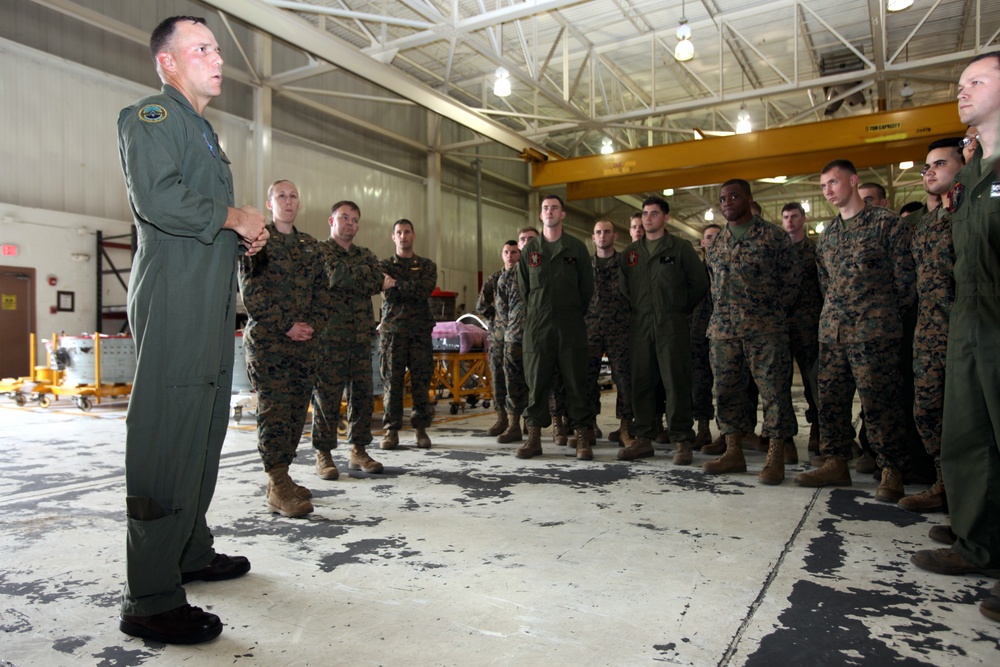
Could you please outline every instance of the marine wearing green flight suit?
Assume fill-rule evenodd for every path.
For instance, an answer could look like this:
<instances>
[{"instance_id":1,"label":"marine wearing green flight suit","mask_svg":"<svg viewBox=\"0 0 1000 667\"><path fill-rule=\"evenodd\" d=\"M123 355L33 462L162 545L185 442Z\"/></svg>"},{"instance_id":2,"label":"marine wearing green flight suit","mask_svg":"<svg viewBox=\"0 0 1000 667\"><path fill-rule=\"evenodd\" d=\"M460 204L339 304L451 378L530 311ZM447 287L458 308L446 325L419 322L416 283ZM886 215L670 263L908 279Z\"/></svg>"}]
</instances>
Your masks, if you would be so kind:
<instances>
[{"instance_id":1,"label":"marine wearing green flight suit","mask_svg":"<svg viewBox=\"0 0 1000 667\"><path fill-rule=\"evenodd\" d=\"M523 356L525 377L528 385L528 403L523 415L528 426L543 428L552 424L548 401L553 384L553 376L558 370L563 380L566 394L566 409L571 429L585 429L590 427L594 415L586 392L588 355L587 334L584 318L594 293L594 282L590 254L584 243L564 231L554 243L547 243L541 235L524 245L516 271L519 292L524 304Z\"/></svg>"},{"instance_id":2,"label":"marine wearing green flight suit","mask_svg":"<svg viewBox=\"0 0 1000 667\"><path fill-rule=\"evenodd\" d=\"M625 247L620 268L620 288L631 304L630 335L629 349L636 437L651 439L657 435L654 388L659 375L666 394L666 413L671 443L693 441L692 364L689 315L706 296L709 286L704 264L692 246L669 232L665 232L664 238L653 240L643 238Z\"/></svg>"},{"instance_id":3,"label":"marine wearing green flight suit","mask_svg":"<svg viewBox=\"0 0 1000 667\"><path fill-rule=\"evenodd\" d=\"M978 146L973 157L955 177L962 191L951 219L955 256L955 300L950 315L946 364L941 460L953 531L957 538L952 549L968 561L983 568L1000 569L1000 417L995 410L1000 404L1000 376L997 371L1000 348L1000 179L983 160L983 149Z\"/></svg>"},{"instance_id":4,"label":"marine wearing green flight suit","mask_svg":"<svg viewBox=\"0 0 1000 667\"><path fill-rule=\"evenodd\" d=\"M120 156L138 237L128 292L128 315L137 351L137 367L126 420L127 581L122 599L122 614L152 616L187 604L181 572L194 572L208 565L216 555L205 516L215 489L220 456L229 417L234 354L237 233L222 229L234 200L233 181L228 160L213 129L176 88L164 84L161 94L150 96L121 111L118 122Z\"/></svg>"}]
</instances>

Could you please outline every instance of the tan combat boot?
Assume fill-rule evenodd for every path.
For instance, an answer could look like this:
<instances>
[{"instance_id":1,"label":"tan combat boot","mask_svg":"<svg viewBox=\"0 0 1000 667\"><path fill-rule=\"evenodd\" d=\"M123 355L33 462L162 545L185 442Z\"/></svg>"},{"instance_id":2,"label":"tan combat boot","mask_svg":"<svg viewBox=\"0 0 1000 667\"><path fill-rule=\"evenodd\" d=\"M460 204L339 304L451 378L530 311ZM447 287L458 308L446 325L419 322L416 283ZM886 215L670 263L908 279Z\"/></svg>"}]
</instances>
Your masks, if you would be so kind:
<instances>
[{"instance_id":1,"label":"tan combat boot","mask_svg":"<svg viewBox=\"0 0 1000 667\"><path fill-rule=\"evenodd\" d=\"M882 469L881 482L877 488L875 495L875 499L882 502L896 503L902 499L904 494L903 474L901 470L888 466Z\"/></svg>"},{"instance_id":2,"label":"tan combat boot","mask_svg":"<svg viewBox=\"0 0 1000 667\"><path fill-rule=\"evenodd\" d=\"M619 433L619 437L618 439L620 446L630 446L634 444L636 437L631 432L631 420L623 417L620 421Z\"/></svg>"},{"instance_id":3,"label":"tan combat boot","mask_svg":"<svg viewBox=\"0 0 1000 667\"><path fill-rule=\"evenodd\" d=\"M510 412L507 417L508 426L506 430L496 437L496 442L500 444L504 444L522 441L521 418L521 414L517 412Z\"/></svg>"},{"instance_id":4,"label":"tan combat boot","mask_svg":"<svg viewBox=\"0 0 1000 667\"><path fill-rule=\"evenodd\" d=\"M568 426L566 418L561 416L555 416L553 419L553 441L558 446L568 446Z\"/></svg>"},{"instance_id":5,"label":"tan combat boot","mask_svg":"<svg viewBox=\"0 0 1000 667\"><path fill-rule=\"evenodd\" d=\"M693 446L691 441L682 441L675 444L675 452L673 456L673 463L676 465L691 465L693 458L693 454L692 452Z\"/></svg>"},{"instance_id":6,"label":"tan combat boot","mask_svg":"<svg viewBox=\"0 0 1000 667\"><path fill-rule=\"evenodd\" d=\"M759 475L759 481L764 484L773 485L781 484L785 477L785 449L791 438L776 438L771 439L764 466Z\"/></svg>"},{"instance_id":7,"label":"tan combat boot","mask_svg":"<svg viewBox=\"0 0 1000 667\"><path fill-rule=\"evenodd\" d=\"M746 472L747 468L742 448L741 438L742 434L738 433L730 433L725 435L726 450L721 457L713 461L708 461L703 464L703 471L707 474L721 474L733 472Z\"/></svg>"},{"instance_id":8,"label":"tan combat boot","mask_svg":"<svg viewBox=\"0 0 1000 667\"><path fill-rule=\"evenodd\" d=\"M715 440L701 448L701 453L708 455L717 455L721 454L726 450L725 437L724 435L720 433Z\"/></svg>"},{"instance_id":9,"label":"tan combat boot","mask_svg":"<svg viewBox=\"0 0 1000 667\"><path fill-rule=\"evenodd\" d=\"M795 477L795 483L801 486L810 487L841 486L851 486L852 482L849 469L846 460L836 455L828 455L819 467L814 470L801 473Z\"/></svg>"},{"instance_id":10,"label":"tan combat boot","mask_svg":"<svg viewBox=\"0 0 1000 667\"><path fill-rule=\"evenodd\" d=\"M354 470L360 470L366 473L376 474L383 472L383 465L370 457L364 446L353 445L349 457L348 468Z\"/></svg>"},{"instance_id":11,"label":"tan combat boot","mask_svg":"<svg viewBox=\"0 0 1000 667\"><path fill-rule=\"evenodd\" d=\"M335 463L332 458L332 452L317 449L315 467L317 475L322 479L327 480L335 480L339 478L339 471Z\"/></svg>"},{"instance_id":12,"label":"tan combat boot","mask_svg":"<svg viewBox=\"0 0 1000 667\"><path fill-rule=\"evenodd\" d=\"M542 454L541 437L541 431L540 427L534 426L528 426L527 429L528 436L526 442L515 450L515 457L523 459L528 459Z\"/></svg>"},{"instance_id":13,"label":"tan combat boot","mask_svg":"<svg viewBox=\"0 0 1000 667\"><path fill-rule=\"evenodd\" d=\"M421 427L415 427L416 442L417 448L430 449L432 445L431 440L427 434L426 429Z\"/></svg>"},{"instance_id":14,"label":"tan combat boot","mask_svg":"<svg viewBox=\"0 0 1000 667\"><path fill-rule=\"evenodd\" d=\"M577 442L576 449L576 458L579 460L584 460L588 461L593 459L593 447L595 443L595 436L592 428L577 428L575 433Z\"/></svg>"},{"instance_id":15,"label":"tan combat boot","mask_svg":"<svg viewBox=\"0 0 1000 667\"><path fill-rule=\"evenodd\" d=\"M766 453L766 452L770 451L770 444L771 440L769 436L764 436L762 435L757 438L755 445L757 451Z\"/></svg>"},{"instance_id":16,"label":"tan combat boot","mask_svg":"<svg viewBox=\"0 0 1000 667\"><path fill-rule=\"evenodd\" d=\"M712 438L708 419L699 419L697 432L694 440L691 445L693 449L701 450L705 446L711 444Z\"/></svg>"},{"instance_id":17,"label":"tan combat boot","mask_svg":"<svg viewBox=\"0 0 1000 667\"><path fill-rule=\"evenodd\" d=\"M639 458L654 457L654 450L652 442L649 438L640 437L636 437L633 444L618 450L617 455L617 460L633 460Z\"/></svg>"},{"instance_id":18,"label":"tan combat boot","mask_svg":"<svg viewBox=\"0 0 1000 667\"><path fill-rule=\"evenodd\" d=\"M392 450L397 448L399 443L398 430L396 429L388 429L385 434L380 444L380 448L384 450Z\"/></svg>"},{"instance_id":19,"label":"tan combat boot","mask_svg":"<svg viewBox=\"0 0 1000 667\"><path fill-rule=\"evenodd\" d=\"M505 410L498 410L495 423L487 429L486 434L489 436L498 436L508 429L509 421L508 416Z\"/></svg>"},{"instance_id":20,"label":"tan combat boot","mask_svg":"<svg viewBox=\"0 0 1000 667\"><path fill-rule=\"evenodd\" d=\"M294 484L288 474L288 466L279 466L268 471L269 481L267 499L268 507L271 512L292 518L304 516L314 511L312 504L308 499L303 499L296 493Z\"/></svg>"},{"instance_id":21,"label":"tan combat boot","mask_svg":"<svg viewBox=\"0 0 1000 667\"><path fill-rule=\"evenodd\" d=\"M904 509L915 512L947 512L948 506L942 474L940 460L936 460L935 464L937 477L935 483L926 490L918 494L904 497L898 501L898 506Z\"/></svg>"}]
</instances>

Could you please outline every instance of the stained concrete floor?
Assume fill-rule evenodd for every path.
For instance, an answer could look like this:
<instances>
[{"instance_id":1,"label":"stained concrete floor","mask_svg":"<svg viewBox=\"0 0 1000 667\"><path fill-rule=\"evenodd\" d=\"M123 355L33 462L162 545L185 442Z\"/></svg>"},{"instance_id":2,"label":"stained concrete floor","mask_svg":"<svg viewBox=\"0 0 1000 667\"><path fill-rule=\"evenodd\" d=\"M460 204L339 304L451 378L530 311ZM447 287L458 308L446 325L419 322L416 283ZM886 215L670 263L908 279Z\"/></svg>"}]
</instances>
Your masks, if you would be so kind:
<instances>
[{"instance_id":1,"label":"stained concrete floor","mask_svg":"<svg viewBox=\"0 0 1000 667\"><path fill-rule=\"evenodd\" d=\"M0 665L243 665L632 665L658 663L689 665L1000 665L1000 626L980 615L976 606L992 582L978 577L941 577L916 570L907 562L912 551L929 546L926 530L943 517L911 514L873 500L874 480L855 473L853 488L760 487L756 479L764 454L748 452L750 473L709 478L700 472L701 454L690 468L673 466L666 451L637 463L618 463L615 445L601 440L593 462L579 462L546 440L544 457L525 462L512 457L512 449L477 435L492 422L492 413L478 406L456 416L440 415L431 431L434 449L417 450L406 430L400 450L372 453L387 466L384 475L345 474L336 482L316 479L305 439L292 476L313 489L316 512L305 519L283 519L267 512L252 420L230 426L211 518L219 551L249 556L253 569L246 577L226 582L188 584L189 601L220 615L227 626L219 639L196 647L170 646L123 636L116 627L124 566L123 406L99 406L86 414L64 401L45 409L0 403L0 651ZM610 431L614 395L608 393L600 426ZM807 465L788 466L789 478ZM796 439L805 460L805 437ZM335 457L344 470L344 448Z\"/></svg>"}]
</instances>

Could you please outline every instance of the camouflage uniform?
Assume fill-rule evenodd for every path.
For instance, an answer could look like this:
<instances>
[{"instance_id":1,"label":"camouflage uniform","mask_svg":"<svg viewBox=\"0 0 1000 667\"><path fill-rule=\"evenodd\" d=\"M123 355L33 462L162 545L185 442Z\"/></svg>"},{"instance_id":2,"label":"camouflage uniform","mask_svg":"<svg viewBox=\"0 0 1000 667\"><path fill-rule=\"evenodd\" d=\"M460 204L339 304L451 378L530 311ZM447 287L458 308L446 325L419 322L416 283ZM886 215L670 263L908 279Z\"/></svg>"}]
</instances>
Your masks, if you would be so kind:
<instances>
[{"instance_id":1,"label":"camouflage uniform","mask_svg":"<svg viewBox=\"0 0 1000 667\"><path fill-rule=\"evenodd\" d=\"M917 323L914 338L912 362L913 366L915 397L913 411L915 423L926 451L937 460L940 456L949 314L955 299L954 263L955 253L952 240L951 215L942 205L922 216L913 232L912 251L916 272L918 303Z\"/></svg>"},{"instance_id":2,"label":"camouflage uniform","mask_svg":"<svg viewBox=\"0 0 1000 667\"><path fill-rule=\"evenodd\" d=\"M338 427L341 417L342 398L346 389L348 405L347 420L348 424L347 443L366 448L372 441L372 417L374 409L372 354L372 338L375 328L372 299L382 288L383 277L374 254L366 248L355 245L346 250L331 238L323 242L326 287L322 302L329 320L321 335L319 363L313 399L312 439L314 448L327 452L337 447Z\"/></svg>"},{"instance_id":3,"label":"camouflage uniform","mask_svg":"<svg viewBox=\"0 0 1000 667\"><path fill-rule=\"evenodd\" d=\"M317 340L326 316L320 302L325 287L321 246L312 236L294 229L290 234L282 234L272 223L266 226L271 235L265 248L253 256L239 255L239 285L249 317L244 333L247 372L258 399L257 416L258 448L265 471L291 464L306 420L316 365ZM309 341L294 341L285 334L297 322L305 322L314 328L314 335Z\"/></svg>"},{"instance_id":4,"label":"camouflage uniform","mask_svg":"<svg viewBox=\"0 0 1000 667\"><path fill-rule=\"evenodd\" d=\"M395 255L380 262L380 271L398 281L396 286L385 291L380 329L380 366L384 387L384 428L398 430L402 425L404 373L409 369L412 406L410 420L413 428L426 428L431 424L432 416L429 398L430 383L433 372L433 350L431 338L434 322L428 301L437 283L437 267L433 261L417 256L406 258Z\"/></svg>"},{"instance_id":5,"label":"camouflage uniform","mask_svg":"<svg viewBox=\"0 0 1000 667\"><path fill-rule=\"evenodd\" d=\"M817 420L817 409L816 368L818 357L818 337L819 319L822 308L823 298L818 279L815 243L807 237L801 241L793 244L796 260L801 268L801 279L798 298L788 316L788 327L791 353L798 366L802 378L805 397L807 402L806 421L811 424Z\"/></svg>"},{"instance_id":6,"label":"camouflage uniform","mask_svg":"<svg viewBox=\"0 0 1000 667\"><path fill-rule=\"evenodd\" d=\"M613 379L617 388L616 407L616 418L632 420L633 416L628 347L628 324L630 316L628 299L621 292L619 278L621 255L615 251L611 258L603 259L593 255L592 262L594 273L594 294L585 317L589 352L587 386L594 416L600 413L601 401L598 379L603 355L607 353Z\"/></svg>"},{"instance_id":7,"label":"camouflage uniform","mask_svg":"<svg viewBox=\"0 0 1000 667\"><path fill-rule=\"evenodd\" d=\"M524 246L516 271L518 287L525 305L524 334L523 346L525 377L528 382L528 404L524 413L528 427L545 427L551 423L551 415L546 407L553 384L553 374L557 368L562 377L570 428L588 428L594 416L590 407L586 390L587 366L587 344L584 318L593 293L593 274L588 250L582 241L564 232L555 243L545 242L543 237L535 237Z\"/></svg>"},{"instance_id":8,"label":"camouflage uniform","mask_svg":"<svg viewBox=\"0 0 1000 667\"><path fill-rule=\"evenodd\" d=\"M713 386L714 381L710 361L710 346L706 333L712 313L712 299L710 293L706 294L692 312L690 318L690 336L692 359L692 384L693 418L697 421L714 419ZM705 267L706 275L708 275L707 265Z\"/></svg>"},{"instance_id":9,"label":"camouflage uniform","mask_svg":"<svg viewBox=\"0 0 1000 667\"><path fill-rule=\"evenodd\" d=\"M689 315L706 294L708 282L703 265L693 247L688 243L667 232L663 238L655 240L645 238L628 245L623 253L625 259L620 266L620 288L630 302L629 345L636 437L653 439L658 432L653 418L656 411L655 387L657 376L662 381L665 391L670 440L677 443L694 439L692 408L691 363Z\"/></svg>"},{"instance_id":10,"label":"camouflage uniform","mask_svg":"<svg viewBox=\"0 0 1000 667\"><path fill-rule=\"evenodd\" d=\"M846 227L840 214L832 220L817 244L818 274L824 298L819 328L818 402L821 451L849 460L855 433L851 423L851 409L855 388L859 394L870 439L880 467L907 470L911 464L904 439L904 424L899 395L899 351L903 334L902 315L915 301L913 260L910 253L911 229L893 212L884 208L867 205Z\"/></svg>"},{"instance_id":11,"label":"camouflage uniform","mask_svg":"<svg viewBox=\"0 0 1000 667\"><path fill-rule=\"evenodd\" d=\"M504 335L504 356L503 365L506 382L506 411L521 414L526 406L528 398L528 390L524 374L522 342L523 336L524 308L517 286L516 266L503 271L498 281L495 299L497 318L502 318L505 324Z\"/></svg>"},{"instance_id":12,"label":"camouflage uniform","mask_svg":"<svg viewBox=\"0 0 1000 667\"><path fill-rule=\"evenodd\" d=\"M476 310L486 321L488 325L488 339L489 343L488 360L491 376L494 410L500 414L505 411L507 391L504 370L504 360L505 352L504 339L506 323L506 319L500 315L496 307L496 294L497 284L504 270L500 269L491 275L484 283L476 305Z\"/></svg>"},{"instance_id":13,"label":"camouflage uniform","mask_svg":"<svg viewBox=\"0 0 1000 667\"><path fill-rule=\"evenodd\" d=\"M1000 214L1000 179L982 163L982 148L978 146L973 156L955 178L958 183L953 191L952 233L955 252L955 298L949 320L945 397L941 446L941 460L953 531L958 538L952 549L966 559L982 567L1000 568L1000 471L1000 418L995 410L1000 403L1000 379L996 373L1000 339L1000 241L997 231Z\"/></svg>"},{"instance_id":14,"label":"camouflage uniform","mask_svg":"<svg viewBox=\"0 0 1000 667\"><path fill-rule=\"evenodd\" d=\"M801 269L789 238L783 230L755 215L750 221L744 235L737 240L728 224L707 250L706 257L712 280L713 311L708 329L719 428L722 434L753 432L755 411L746 390L751 380L757 385L763 405L764 419L761 435L772 438L789 438L797 434L797 423L791 401L791 359L786 319L798 293Z\"/></svg>"}]
</instances>

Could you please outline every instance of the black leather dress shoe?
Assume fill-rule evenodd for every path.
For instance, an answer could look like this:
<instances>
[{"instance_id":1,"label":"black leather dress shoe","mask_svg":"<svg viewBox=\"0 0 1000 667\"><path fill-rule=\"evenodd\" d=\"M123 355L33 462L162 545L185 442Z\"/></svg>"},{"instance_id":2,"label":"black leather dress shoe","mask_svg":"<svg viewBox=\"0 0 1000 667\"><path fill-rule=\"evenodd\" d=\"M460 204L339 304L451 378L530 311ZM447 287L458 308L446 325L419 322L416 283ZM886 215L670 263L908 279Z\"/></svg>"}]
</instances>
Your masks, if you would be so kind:
<instances>
[{"instance_id":1,"label":"black leather dress shoe","mask_svg":"<svg viewBox=\"0 0 1000 667\"><path fill-rule=\"evenodd\" d=\"M124 634L169 644L195 644L209 641L219 636L223 628L223 624L218 616L205 612L200 608L189 605L185 605L168 611L149 616L135 616L122 614L120 618L120 629Z\"/></svg>"},{"instance_id":2,"label":"black leather dress shoe","mask_svg":"<svg viewBox=\"0 0 1000 667\"><path fill-rule=\"evenodd\" d=\"M187 583L198 580L207 581L218 581L236 578L245 575L251 568L250 560L242 556L228 556L219 552L208 565L197 571L182 573L182 583Z\"/></svg>"}]
</instances>

